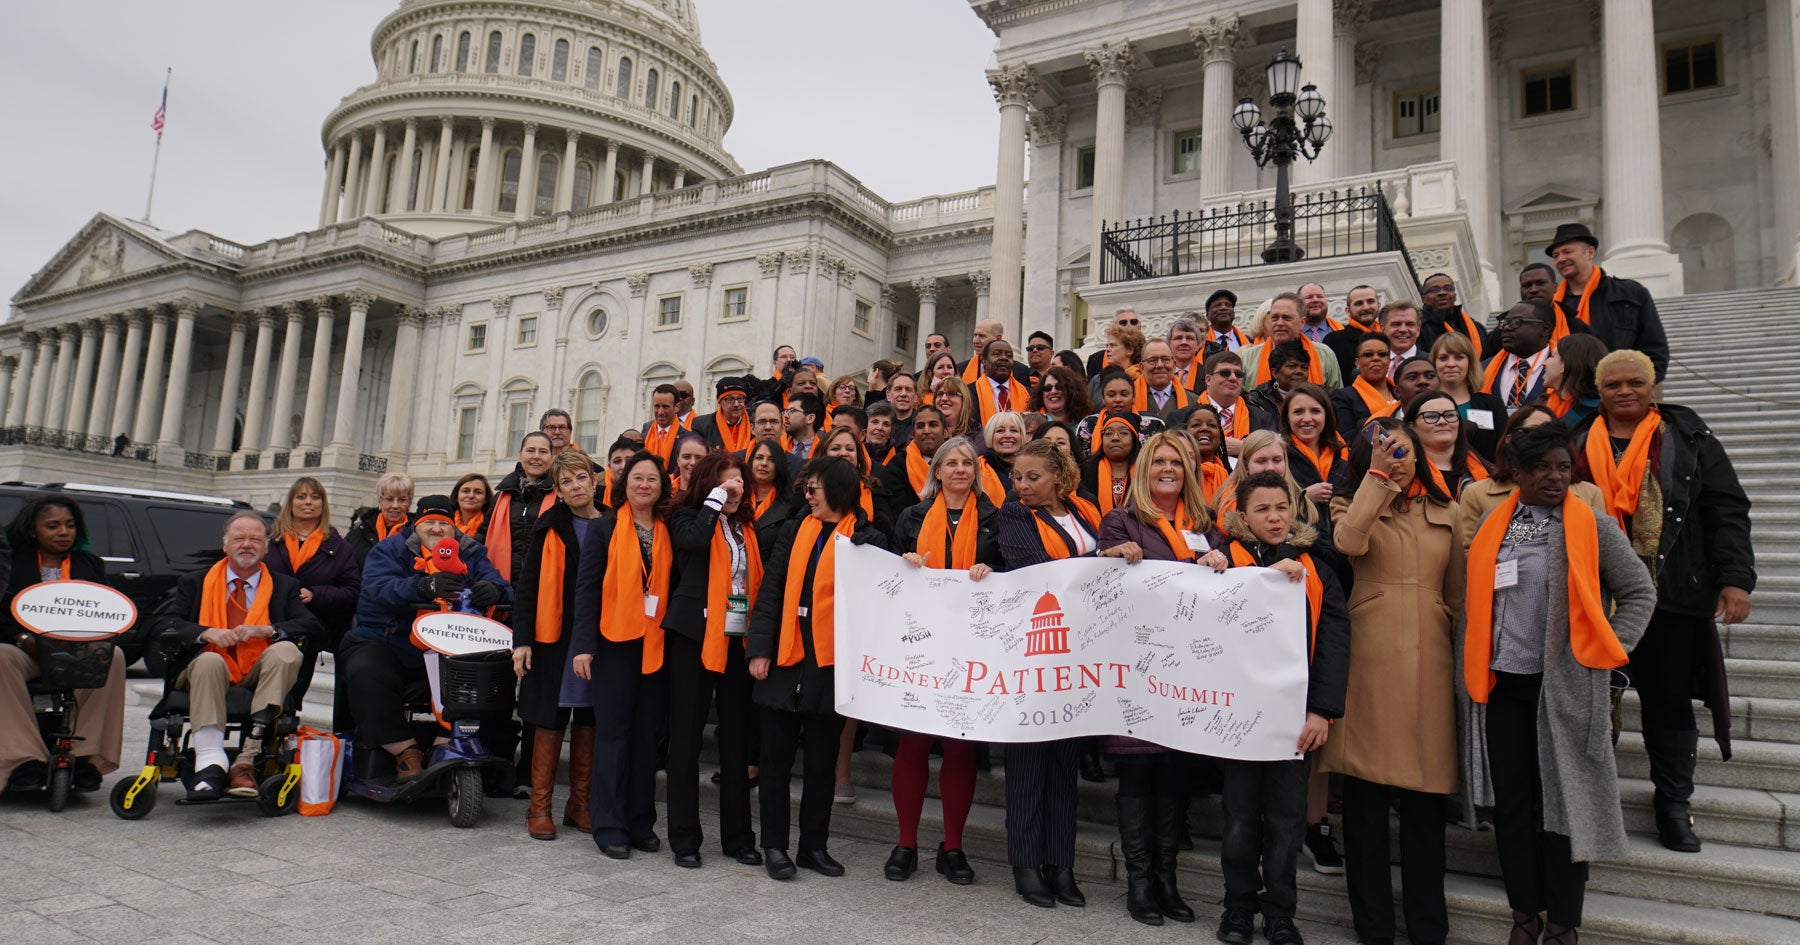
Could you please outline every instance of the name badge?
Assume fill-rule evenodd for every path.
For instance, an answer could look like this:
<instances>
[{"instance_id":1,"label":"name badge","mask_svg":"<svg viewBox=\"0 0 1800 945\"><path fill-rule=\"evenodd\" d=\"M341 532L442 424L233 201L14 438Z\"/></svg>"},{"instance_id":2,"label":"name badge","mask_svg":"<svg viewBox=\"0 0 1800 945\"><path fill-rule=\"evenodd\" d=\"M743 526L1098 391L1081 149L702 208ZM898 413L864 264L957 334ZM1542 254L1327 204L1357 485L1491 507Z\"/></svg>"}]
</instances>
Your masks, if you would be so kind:
<instances>
[{"instance_id":1,"label":"name badge","mask_svg":"<svg viewBox=\"0 0 1800 945\"><path fill-rule=\"evenodd\" d=\"M807 617L809 614L809 607L803 605L796 608L796 615L799 617Z\"/></svg>"},{"instance_id":2,"label":"name badge","mask_svg":"<svg viewBox=\"0 0 1800 945\"><path fill-rule=\"evenodd\" d=\"M1504 589L1517 586L1519 582L1518 562L1516 559L1499 562L1496 567L1495 576L1495 589Z\"/></svg>"},{"instance_id":3,"label":"name badge","mask_svg":"<svg viewBox=\"0 0 1800 945\"><path fill-rule=\"evenodd\" d=\"M1209 542L1203 534L1191 532L1184 532L1183 536L1190 551L1197 555L1205 554L1211 550Z\"/></svg>"},{"instance_id":4,"label":"name badge","mask_svg":"<svg viewBox=\"0 0 1800 945\"><path fill-rule=\"evenodd\" d=\"M1481 429L1491 431L1495 429L1495 424L1493 412L1489 410L1471 408L1467 412L1467 419Z\"/></svg>"},{"instance_id":5,"label":"name badge","mask_svg":"<svg viewBox=\"0 0 1800 945\"><path fill-rule=\"evenodd\" d=\"M728 595L726 599L727 604L723 630L725 636L740 637L747 635L747 620L749 609L748 598L744 595Z\"/></svg>"},{"instance_id":6,"label":"name badge","mask_svg":"<svg viewBox=\"0 0 1800 945\"><path fill-rule=\"evenodd\" d=\"M656 595L645 594L644 599L644 616L653 618L657 616L660 598Z\"/></svg>"}]
</instances>

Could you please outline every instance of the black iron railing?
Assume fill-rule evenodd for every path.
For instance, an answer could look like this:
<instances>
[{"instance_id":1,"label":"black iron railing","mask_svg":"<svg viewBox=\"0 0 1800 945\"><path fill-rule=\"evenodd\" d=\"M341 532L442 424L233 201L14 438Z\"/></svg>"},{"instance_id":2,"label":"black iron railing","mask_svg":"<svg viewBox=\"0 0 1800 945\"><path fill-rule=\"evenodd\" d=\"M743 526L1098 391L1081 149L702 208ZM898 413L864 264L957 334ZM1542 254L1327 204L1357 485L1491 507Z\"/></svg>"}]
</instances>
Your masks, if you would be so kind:
<instances>
[{"instance_id":1,"label":"black iron railing","mask_svg":"<svg viewBox=\"0 0 1800 945\"><path fill-rule=\"evenodd\" d=\"M384 457L366 454L359 454L358 461L358 470L364 472L371 472L382 474L386 472L388 467L388 460Z\"/></svg>"},{"instance_id":2,"label":"black iron railing","mask_svg":"<svg viewBox=\"0 0 1800 945\"><path fill-rule=\"evenodd\" d=\"M1273 198L1184 214L1125 222L1102 230L1101 282L1111 283L1264 265L1263 251L1275 237L1275 207ZM1417 279L1384 195L1375 184L1294 196L1293 238L1308 259L1327 258L1396 251L1404 258L1415 285Z\"/></svg>"},{"instance_id":3,"label":"black iron railing","mask_svg":"<svg viewBox=\"0 0 1800 945\"><path fill-rule=\"evenodd\" d=\"M69 452L104 455L135 461L155 462L155 446L150 444L121 443L103 436L91 437L79 431L67 431L37 426L0 427L0 446L18 445Z\"/></svg>"}]
</instances>

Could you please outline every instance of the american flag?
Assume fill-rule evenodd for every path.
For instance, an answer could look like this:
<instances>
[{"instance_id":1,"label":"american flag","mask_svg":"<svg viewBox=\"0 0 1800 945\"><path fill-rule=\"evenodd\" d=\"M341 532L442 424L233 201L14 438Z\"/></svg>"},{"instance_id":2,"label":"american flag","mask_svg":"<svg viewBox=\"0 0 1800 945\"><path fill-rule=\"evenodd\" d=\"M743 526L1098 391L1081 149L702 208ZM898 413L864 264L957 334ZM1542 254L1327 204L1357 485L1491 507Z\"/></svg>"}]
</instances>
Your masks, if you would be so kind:
<instances>
[{"instance_id":1,"label":"american flag","mask_svg":"<svg viewBox=\"0 0 1800 945\"><path fill-rule=\"evenodd\" d=\"M151 125L160 143L165 124L166 112L166 106L168 87L166 81L161 101L153 117Z\"/></svg>"}]
</instances>

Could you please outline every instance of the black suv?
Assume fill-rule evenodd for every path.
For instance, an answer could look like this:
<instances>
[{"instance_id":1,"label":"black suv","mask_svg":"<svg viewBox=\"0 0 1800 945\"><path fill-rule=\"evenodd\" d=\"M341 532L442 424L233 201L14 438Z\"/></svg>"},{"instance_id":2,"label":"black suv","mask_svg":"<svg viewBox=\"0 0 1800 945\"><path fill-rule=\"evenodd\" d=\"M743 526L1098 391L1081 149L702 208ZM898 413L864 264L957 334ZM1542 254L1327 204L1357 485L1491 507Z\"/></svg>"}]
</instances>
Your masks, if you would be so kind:
<instances>
[{"instance_id":1,"label":"black suv","mask_svg":"<svg viewBox=\"0 0 1800 945\"><path fill-rule=\"evenodd\" d=\"M226 521L235 513L251 509L246 503L222 498L77 483L28 483L0 482L0 528L29 501L48 492L60 493L80 504L89 534L90 551L105 561L109 584L129 596L138 609L138 624L116 640L130 664L142 657L153 674L162 674L162 655L151 639L155 608L183 573L210 567L223 557L222 538Z\"/></svg>"}]
</instances>

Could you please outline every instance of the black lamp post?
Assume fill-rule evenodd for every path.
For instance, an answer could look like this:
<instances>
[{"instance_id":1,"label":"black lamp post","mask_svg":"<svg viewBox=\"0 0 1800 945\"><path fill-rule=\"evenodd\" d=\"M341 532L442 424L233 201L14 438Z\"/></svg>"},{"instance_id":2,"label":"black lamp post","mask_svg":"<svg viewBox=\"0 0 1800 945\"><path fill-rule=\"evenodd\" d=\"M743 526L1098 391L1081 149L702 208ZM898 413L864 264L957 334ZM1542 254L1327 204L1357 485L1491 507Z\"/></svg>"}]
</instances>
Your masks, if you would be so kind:
<instances>
[{"instance_id":1,"label":"black lamp post","mask_svg":"<svg viewBox=\"0 0 1800 945\"><path fill-rule=\"evenodd\" d=\"M1313 84L1298 87L1302 62L1282 49L1266 68L1272 117L1265 125L1259 106L1248 97L1239 100L1232 117L1259 168L1274 162L1277 169L1275 218L1277 238L1263 250L1262 257L1268 263L1296 261L1304 257L1304 250L1293 240L1293 202L1289 189L1288 166L1301 156L1310 162L1319 155L1333 128L1325 113L1325 100Z\"/></svg>"}]
</instances>

